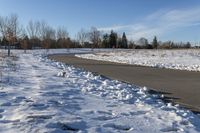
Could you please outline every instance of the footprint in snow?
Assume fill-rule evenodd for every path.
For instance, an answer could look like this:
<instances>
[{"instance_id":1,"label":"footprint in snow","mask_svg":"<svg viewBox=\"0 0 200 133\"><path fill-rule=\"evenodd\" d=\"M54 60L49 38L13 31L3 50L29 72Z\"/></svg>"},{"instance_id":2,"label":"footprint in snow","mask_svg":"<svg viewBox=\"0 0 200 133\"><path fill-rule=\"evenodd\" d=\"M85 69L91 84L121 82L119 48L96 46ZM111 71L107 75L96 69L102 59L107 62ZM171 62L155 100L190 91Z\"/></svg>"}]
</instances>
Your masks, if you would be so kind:
<instances>
[{"instance_id":1,"label":"footprint in snow","mask_svg":"<svg viewBox=\"0 0 200 133\"><path fill-rule=\"evenodd\" d=\"M112 123L110 123L108 124L103 125L103 127L112 128L117 130L126 131L130 131L134 129L126 125L119 125Z\"/></svg>"},{"instance_id":2,"label":"footprint in snow","mask_svg":"<svg viewBox=\"0 0 200 133\"><path fill-rule=\"evenodd\" d=\"M101 114L112 115L112 113L107 111L97 111L97 113Z\"/></svg>"},{"instance_id":3,"label":"footprint in snow","mask_svg":"<svg viewBox=\"0 0 200 133\"><path fill-rule=\"evenodd\" d=\"M0 113L3 113L5 110L4 109L0 109Z\"/></svg>"},{"instance_id":4,"label":"footprint in snow","mask_svg":"<svg viewBox=\"0 0 200 133\"><path fill-rule=\"evenodd\" d=\"M7 94L6 92L0 92L0 97L4 97L8 95Z\"/></svg>"},{"instance_id":5,"label":"footprint in snow","mask_svg":"<svg viewBox=\"0 0 200 133\"><path fill-rule=\"evenodd\" d=\"M182 131L184 130L177 127L168 127L160 130L163 132L177 132Z\"/></svg>"},{"instance_id":6,"label":"footprint in snow","mask_svg":"<svg viewBox=\"0 0 200 133\"><path fill-rule=\"evenodd\" d=\"M114 104L112 105L108 105L105 107L115 107L119 106Z\"/></svg>"},{"instance_id":7,"label":"footprint in snow","mask_svg":"<svg viewBox=\"0 0 200 133\"><path fill-rule=\"evenodd\" d=\"M13 105L9 102L4 102L6 103L2 103L0 106L9 106Z\"/></svg>"},{"instance_id":8,"label":"footprint in snow","mask_svg":"<svg viewBox=\"0 0 200 133\"><path fill-rule=\"evenodd\" d=\"M91 119L102 121L110 120L115 118L117 117L112 115L114 114L110 111L103 111L99 110L94 112L95 114L99 114L100 115L94 118Z\"/></svg>"},{"instance_id":9,"label":"footprint in snow","mask_svg":"<svg viewBox=\"0 0 200 133\"><path fill-rule=\"evenodd\" d=\"M0 109L0 113L3 113L4 111L4 109ZM4 117L2 116L4 115L0 114L0 119Z\"/></svg>"},{"instance_id":10,"label":"footprint in snow","mask_svg":"<svg viewBox=\"0 0 200 133\"><path fill-rule=\"evenodd\" d=\"M48 105L58 107L63 105L63 102L62 101L50 100L47 102Z\"/></svg>"},{"instance_id":11,"label":"footprint in snow","mask_svg":"<svg viewBox=\"0 0 200 133\"><path fill-rule=\"evenodd\" d=\"M23 96L19 96L17 97L13 97L13 102L18 103L19 103L26 99L27 98Z\"/></svg>"},{"instance_id":12,"label":"footprint in snow","mask_svg":"<svg viewBox=\"0 0 200 133\"><path fill-rule=\"evenodd\" d=\"M30 116L25 117L28 119L51 119L53 115L32 115Z\"/></svg>"},{"instance_id":13,"label":"footprint in snow","mask_svg":"<svg viewBox=\"0 0 200 133\"><path fill-rule=\"evenodd\" d=\"M130 115L138 115L136 116L140 115L143 115L149 112L150 111L138 111L136 112L130 112Z\"/></svg>"},{"instance_id":14,"label":"footprint in snow","mask_svg":"<svg viewBox=\"0 0 200 133\"><path fill-rule=\"evenodd\" d=\"M116 117L108 116L99 116L91 119L95 120L104 121L110 120L115 118Z\"/></svg>"},{"instance_id":15,"label":"footprint in snow","mask_svg":"<svg viewBox=\"0 0 200 133\"><path fill-rule=\"evenodd\" d=\"M172 126L161 129L160 131L165 132L181 132L179 131L183 132L184 130L177 125L177 122L173 122Z\"/></svg>"},{"instance_id":16,"label":"footprint in snow","mask_svg":"<svg viewBox=\"0 0 200 133\"><path fill-rule=\"evenodd\" d=\"M81 112L85 113L83 114L90 115L96 113L92 110L85 110Z\"/></svg>"},{"instance_id":17,"label":"footprint in snow","mask_svg":"<svg viewBox=\"0 0 200 133\"><path fill-rule=\"evenodd\" d=\"M46 92L41 95L43 96L61 96L61 94L57 92L53 91L51 92Z\"/></svg>"},{"instance_id":18,"label":"footprint in snow","mask_svg":"<svg viewBox=\"0 0 200 133\"><path fill-rule=\"evenodd\" d=\"M18 119L15 120L0 120L0 123L7 124L7 123L11 123L15 124L21 121Z\"/></svg>"},{"instance_id":19,"label":"footprint in snow","mask_svg":"<svg viewBox=\"0 0 200 133\"><path fill-rule=\"evenodd\" d=\"M179 123L182 125L189 125L191 123L187 120L183 120Z\"/></svg>"},{"instance_id":20,"label":"footprint in snow","mask_svg":"<svg viewBox=\"0 0 200 133\"><path fill-rule=\"evenodd\" d=\"M50 106L40 103L34 103L30 105L33 109L38 110L43 110L48 108Z\"/></svg>"},{"instance_id":21,"label":"footprint in snow","mask_svg":"<svg viewBox=\"0 0 200 133\"><path fill-rule=\"evenodd\" d=\"M51 118L55 115L29 115L31 116L27 116L26 119L29 120L27 121L31 123L36 122L44 122L44 120L52 119Z\"/></svg>"},{"instance_id":22,"label":"footprint in snow","mask_svg":"<svg viewBox=\"0 0 200 133\"><path fill-rule=\"evenodd\" d=\"M82 131L86 129L87 126L85 121L79 120L77 121L67 122L63 122L51 123L46 126L49 128L56 128L54 129L58 128L63 131L68 132L77 132L82 130Z\"/></svg>"}]
</instances>

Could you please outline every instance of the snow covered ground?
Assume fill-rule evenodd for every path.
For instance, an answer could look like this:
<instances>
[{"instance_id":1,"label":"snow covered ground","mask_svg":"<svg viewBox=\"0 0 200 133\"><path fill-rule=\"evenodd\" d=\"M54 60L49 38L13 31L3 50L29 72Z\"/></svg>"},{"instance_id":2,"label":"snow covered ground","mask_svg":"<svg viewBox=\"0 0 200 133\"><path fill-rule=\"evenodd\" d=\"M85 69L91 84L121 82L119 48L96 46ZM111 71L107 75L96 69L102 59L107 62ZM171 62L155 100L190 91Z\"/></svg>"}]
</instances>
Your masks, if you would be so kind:
<instances>
[{"instance_id":1,"label":"snow covered ground","mask_svg":"<svg viewBox=\"0 0 200 133\"><path fill-rule=\"evenodd\" d=\"M191 49L189 50L124 50L110 51L98 53L82 54L77 54L76 56L78 57L90 59L108 61L114 62L131 64L145 66L155 67L173 69L183 70L194 71L200 71L200 51L198 50Z\"/></svg>"},{"instance_id":2,"label":"snow covered ground","mask_svg":"<svg viewBox=\"0 0 200 133\"><path fill-rule=\"evenodd\" d=\"M99 49L83 48L77 48L73 49L38 49L30 50L26 50L27 53L32 53L39 54L43 56L55 54L77 54L75 53L82 54L80 53L84 54L87 53L108 52L112 51L112 49ZM24 50L11 50L11 53L14 54L19 54L24 52ZM0 52L6 54L7 54L7 50L1 49Z\"/></svg>"},{"instance_id":3,"label":"snow covered ground","mask_svg":"<svg viewBox=\"0 0 200 133\"><path fill-rule=\"evenodd\" d=\"M23 132L28 133L42 133L46 132L51 133L58 133L75 132L84 133L88 132L93 133L97 132L102 133L114 133L119 132L142 133L146 132L150 133L171 132L184 132L193 133L200 132L200 116L197 115L187 110L182 109L177 106L172 106L170 103L166 105L160 99L158 95L150 95L146 87L143 88L113 80L108 79L74 67L65 65L61 63L49 60L39 51L29 51L25 54L21 51L15 51L13 52L18 58L6 59L1 62L3 73L0 91L0 132L4 133L19 133ZM62 53L58 49L56 53ZM78 50L81 54L84 51Z\"/></svg>"}]
</instances>

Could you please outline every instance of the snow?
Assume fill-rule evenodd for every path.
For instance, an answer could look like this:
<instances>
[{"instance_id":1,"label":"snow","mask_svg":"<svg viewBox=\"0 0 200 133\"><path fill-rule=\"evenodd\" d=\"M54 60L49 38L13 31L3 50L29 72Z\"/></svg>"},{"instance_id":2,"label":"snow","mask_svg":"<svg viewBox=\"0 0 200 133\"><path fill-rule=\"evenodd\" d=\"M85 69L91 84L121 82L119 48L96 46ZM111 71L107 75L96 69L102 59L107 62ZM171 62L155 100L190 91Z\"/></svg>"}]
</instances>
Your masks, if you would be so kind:
<instances>
[{"instance_id":1,"label":"snow","mask_svg":"<svg viewBox=\"0 0 200 133\"><path fill-rule=\"evenodd\" d=\"M37 50L38 51L29 51L25 54L21 51L13 51L13 54L18 57L15 59L7 59L1 63L2 65L1 70L4 70L0 90L0 132L4 133L26 132L33 133L37 132L42 133L46 132L51 133L56 133L75 132L84 133L88 132L93 133L97 132L101 133L122 132L133 132L142 133L146 132L150 133L171 132L189 132L193 133L200 132L200 116L189 111L170 104L164 104L159 95L152 95L148 93L148 87L140 87L115 80L111 80L94 74L90 72L54 61L48 59L41 51ZM54 53L62 53L63 50L55 50ZM13 65L11 67L6 60L9 60ZM73 50L77 52L81 53L84 51L78 50Z\"/></svg>"},{"instance_id":2,"label":"snow","mask_svg":"<svg viewBox=\"0 0 200 133\"><path fill-rule=\"evenodd\" d=\"M73 48L75 49L69 48L71 49L38 49L30 50L26 50L27 53L30 53L39 54L43 56L58 54L76 54L76 53L80 54L91 53L102 52L111 51L111 49L99 49L83 48ZM11 50L11 55L14 54L19 54L24 52L24 50ZM7 50L2 49L0 50L2 54L3 52L4 54L7 53Z\"/></svg>"},{"instance_id":3,"label":"snow","mask_svg":"<svg viewBox=\"0 0 200 133\"><path fill-rule=\"evenodd\" d=\"M82 58L98 60L115 62L120 63L132 64L134 65L147 66L161 68L176 69L180 70L195 71L200 71L200 51L196 49L191 49L187 50L116 50L97 53L82 54L78 54L75 56Z\"/></svg>"}]
</instances>

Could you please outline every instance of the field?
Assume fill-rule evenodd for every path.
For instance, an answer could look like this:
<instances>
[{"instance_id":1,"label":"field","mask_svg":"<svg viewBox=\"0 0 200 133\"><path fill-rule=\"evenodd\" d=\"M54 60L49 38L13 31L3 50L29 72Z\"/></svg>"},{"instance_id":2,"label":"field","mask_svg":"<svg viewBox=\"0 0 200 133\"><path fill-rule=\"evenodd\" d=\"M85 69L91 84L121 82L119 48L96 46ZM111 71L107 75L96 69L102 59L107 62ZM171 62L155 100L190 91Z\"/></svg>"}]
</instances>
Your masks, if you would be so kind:
<instances>
[{"instance_id":1,"label":"field","mask_svg":"<svg viewBox=\"0 0 200 133\"><path fill-rule=\"evenodd\" d=\"M200 71L200 50L190 49L188 50L119 50L115 51L115 50L108 52L104 52L92 54L79 54L75 56L79 57L89 59L99 60L115 62L119 63L123 63L136 65L145 66L156 67L161 68L174 69L192 71Z\"/></svg>"},{"instance_id":2,"label":"field","mask_svg":"<svg viewBox=\"0 0 200 133\"><path fill-rule=\"evenodd\" d=\"M164 67L168 65L170 60L176 61L180 60L179 63L171 63L176 66L181 62L185 66L197 65L196 69L189 66L190 70L198 71L198 57L199 53L196 49L192 52L186 50L180 51L149 51L120 51L115 52L111 50L101 49L103 50L77 49L63 49L59 50L51 50L47 51L43 50L27 51L27 53L22 53L25 51L12 51L15 58L8 58L9 61L1 60L2 68L1 66L2 75L0 93L0 132L28 132L32 133L39 132L50 132L54 133L59 132L106 132L136 132L140 133L147 132L153 133L168 132L200 132L200 118L198 114L195 114L188 110L181 108L177 105L167 104L161 100L162 95L152 95L148 93L148 87L141 87L106 78L81 69L48 59L47 55L52 54L75 53L79 56L86 58L101 59L134 64L134 57L140 58L144 65L149 64L143 62L153 62L154 66L159 67L159 60L163 65L162 58L165 58L167 61ZM185 70L186 67L174 67L175 68ZM185 62L181 57L186 55ZM91 53L89 54L81 54L83 53ZM187 60L191 60L190 64ZM143 65L139 63L136 65ZM131 60L133 62L127 62ZM81 53L80 55L76 53Z\"/></svg>"}]
</instances>

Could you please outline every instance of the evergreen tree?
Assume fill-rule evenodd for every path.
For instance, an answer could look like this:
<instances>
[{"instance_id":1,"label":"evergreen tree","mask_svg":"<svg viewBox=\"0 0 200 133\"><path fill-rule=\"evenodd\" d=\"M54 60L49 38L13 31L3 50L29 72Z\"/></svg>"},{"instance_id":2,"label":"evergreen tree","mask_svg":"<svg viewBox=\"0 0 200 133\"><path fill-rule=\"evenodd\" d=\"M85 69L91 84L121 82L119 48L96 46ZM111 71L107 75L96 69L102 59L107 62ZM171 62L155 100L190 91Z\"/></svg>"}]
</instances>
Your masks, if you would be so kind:
<instances>
[{"instance_id":1,"label":"evergreen tree","mask_svg":"<svg viewBox=\"0 0 200 133\"><path fill-rule=\"evenodd\" d=\"M191 46L190 42L187 42L185 46L185 48L191 48Z\"/></svg>"},{"instance_id":2,"label":"evergreen tree","mask_svg":"<svg viewBox=\"0 0 200 133\"><path fill-rule=\"evenodd\" d=\"M122 47L120 48L128 48L127 40L125 32L124 31L122 38Z\"/></svg>"},{"instance_id":3,"label":"evergreen tree","mask_svg":"<svg viewBox=\"0 0 200 133\"><path fill-rule=\"evenodd\" d=\"M117 42L117 48L122 48L123 47L122 44L122 38L120 37L118 37Z\"/></svg>"},{"instance_id":4,"label":"evergreen tree","mask_svg":"<svg viewBox=\"0 0 200 133\"><path fill-rule=\"evenodd\" d=\"M155 36L152 43L152 47L156 49L157 49L158 45L157 37Z\"/></svg>"},{"instance_id":5,"label":"evergreen tree","mask_svg":"<svg viewBox=\"0 0 200 133\"><path fill-rule=\"evenodd\" d=\"M109 39L109 35L106 33L107 34L103 35L102 48L110 48Z\"/></svg>"},{"instance_id":6,"label":"evergreen tree","mask_svg":"<svg viewBox=\"0 0 200 133\"><path fill-rule=\"evenodd\" d=\"M116 33L112 30L109 38L110 46L110 48L116 48L117 44L117 33Z\"/></svg>"}]
</instances>

